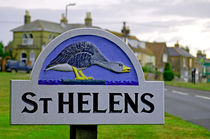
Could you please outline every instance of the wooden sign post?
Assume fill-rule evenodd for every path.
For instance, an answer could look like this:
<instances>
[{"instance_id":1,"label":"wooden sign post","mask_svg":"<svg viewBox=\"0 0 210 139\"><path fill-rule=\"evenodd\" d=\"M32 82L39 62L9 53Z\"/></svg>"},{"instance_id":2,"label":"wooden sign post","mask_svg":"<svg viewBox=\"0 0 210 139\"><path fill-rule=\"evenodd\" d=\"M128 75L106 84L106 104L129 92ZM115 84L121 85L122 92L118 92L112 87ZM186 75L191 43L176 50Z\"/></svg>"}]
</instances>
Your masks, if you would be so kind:
<instances>
[{"instance_id":1,"label":"wooden sign post","mask_svg":"<svg viewBox=\"0 0 210 139\"><path fill-rule=\"evenodd\" d=\"M70 138L73 139L97 139L97 125L71 125L70 128Z\"/></svg>"},{"instance_id":2,"label":"wooden sign post","mask_svg":"<svg viewBox=\"0 0 210 139\"><path fill-rule=\"evenodd\" d=\"M164 83L160 81L145 81L143 72L140 64L135 56L128 46L120 39L112 34L100 29L76 29L65 32L49 43L47 47L40 54L34 66L30 80L11 80L11 124L64 124L71 125L71 138L90 138L97 137L97 125L110 124L164 124Z\"/></svg>"}]
</instances>

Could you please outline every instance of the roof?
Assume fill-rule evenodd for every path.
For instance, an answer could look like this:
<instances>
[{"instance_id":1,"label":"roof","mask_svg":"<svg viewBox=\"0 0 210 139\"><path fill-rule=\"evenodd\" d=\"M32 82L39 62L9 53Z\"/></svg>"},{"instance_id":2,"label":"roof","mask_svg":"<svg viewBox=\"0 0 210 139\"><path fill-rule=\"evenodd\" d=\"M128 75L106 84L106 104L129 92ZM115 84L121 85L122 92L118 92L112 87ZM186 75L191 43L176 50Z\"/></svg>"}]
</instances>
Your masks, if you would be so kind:
<instances>
[{"instance_id":1,"label":"roof","mask_svg":"<svg viewBox=\"0 0 210 139\"><path fill-rule=\"evenodd\" d=\"M205 63L210 63L210 59L205 59Z\"/></svg>"},{"instance_id":2,"label":"roof","mask_svg":"<svg viewBox=\"0 0 210 139\"><path fill-rule=\"evenodd\" d=\"M81 24L75 23L74 24L70 24L64 25L65 30L68 30L78 28L99 28L101 27L94 26L88 27L90 26L85 26L85 24Z\"/></svg>"},{"instance_id":3,"label":"roof","mask_svg":"<svg viewBox=\"0 0 210 139\"><path fill-rule=\"evenodd\" d=\"M128 38L128 44L133 51L139 53L143 53L145 54L154 56L154 53L149 49L145 47L145 42L140 41L136 36L130 35L126 38ZM106 30L109 32L117 36L123 40L124 38L124 34L122 33L117 32L109 30Z\"/></svg>"},{"instance_id":4,"label":"roof","mask_svg":"<svg viewBox=\"0 0 210 139\"><path fill-rule=\"evenodd\" d=\"M177 47L168 47L168 51L170 56L181 56L194 58L192 57L195 57L188 52L181 48Z\"/></svg>"},{"instance_id":5,"label":"roof","mask_svg":"<svg viewBox=\"0 0 210 139\"><path fill-rule=\"evenodd\" d=\"M154 53L149 49L145 47L145 42L140 41L137 37L132 35L128 35L128 44L133 51L139 53L143 53L145 54L154 56ZM117 32L109 30L106 30L109 32L117 36L123 40L124 38L124 34L122 33Z\"/></svg>"},{"instance_id":6,"label":"roof","mask_svg":"<svg viewBox=\"0 0 210 139\"><path fill-rule=\"evenodd\" d=\"M139 48L132 48L131 46L131 49L135 52L139 53L143 53L151 56L156 56L154 54L150 49L146 48L145 49L143 48L137 47Z\"/></svg>"},{"instance_id":7,"label":"roof","mask_svg":"<svg viewBox=\"0 0 210 139\"><path fill-rule=\"evenodd\" d=\"M145 42L139 40L136 36L130 35L129 34L127 38L128 40L128 45L132 48L134 48L132 50L136 51L134 52L138 51L140 51L136 49L141 48L143 49L141 50L146 49L145 44ZM124 40L124 36L125 37L123 33L115 32L116 31L106 30L109 32L117 36L121 39ZM152 52L148 52L147 54L153 55Z\"/></svg>"},{"instance_id":8,"label":"roof","mask_svg":"<svg viewBox=\"0 0 210 139\"><path fill-rule=\"evenodd\" d=\"M150 49L154 54L156 57L156 65L159 65L162 58L162 56L164 52L164 48L166 47L166 43L164 42L146 42L146 47Z\"/></svg>"},{"instance_id":9,"label":"roof","mask_svg":"<svg viewBox=\"0 0 210 139\"><path fill-rule=\"evenodd\" d=\"M42 20L36 20L32 22L31 23L20 26L12 30L13 32L17 32L32 31L44 31L60 33L64 32L71 29L80 28L87 27L83 24L76 24L78 23L70 24L61 24L53 22ZM98 28L100 27L92 26L90 27L93 28Z\"/></svg>"},{"instance_id":10,"label":"roof","mask_svg":"<svg viewBox=\"0 0 210 139\"><path fill-rule=\"evenodd\" d=\"M180 54L173 48L175 47L168 47L168 52L170 56L180 56Z\"/></svg>"},{"instance_id":11,"label":"roof","mask_svg":"<svg viewBox=\"0 0 210 139\"><path fill-rule=\"evenodd\" d=\"M49 21L40 20L36 20L32 22L31 23L20 26L12 30L14 32L32 31L45 31L52 32L61 33L65 31L65 28L63 27L58 23L51 22Z\"/></svg>"},{"instance_id":12,"label":"roof","mask_svg":"<svg viewBox=\"0 0 210 139\"><path fill-rule=\"evenodd\" d=\"M124 33L114 32L116 31L106 30L109 32L119 37L124 37ZM138 40L139 41L137 37L132 35L128 35L128 39Z\"/></svg>"}]
</instances>

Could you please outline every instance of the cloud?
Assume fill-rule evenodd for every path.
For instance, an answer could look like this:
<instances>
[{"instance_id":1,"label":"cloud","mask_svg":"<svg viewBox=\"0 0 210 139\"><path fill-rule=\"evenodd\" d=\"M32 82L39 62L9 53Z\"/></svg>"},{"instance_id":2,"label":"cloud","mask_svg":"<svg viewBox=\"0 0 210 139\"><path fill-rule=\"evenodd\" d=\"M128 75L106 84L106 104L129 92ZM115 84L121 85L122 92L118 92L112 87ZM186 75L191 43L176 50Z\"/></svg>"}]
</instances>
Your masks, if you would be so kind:
<instances>
[{"instance_id":1,"label":"cloud","mask_svg":"<svg viewBox=\"0 0 210 139\"><path fill-rule=\"evenodd\" d=\"M205 33L209 33L210 31L210 20L206 21L204 24L203 22L203 27L202 32Z\"/></svg>"},{"instance_id":2,"label":"cloud","mask_svg":"<svg viewBox=\"0 0 210 139\"><path fill-rule=\"evenodd\" d=\"M159 8L154 11L153 10L153 14L158 15L163 15L161 16L169 15L185 17L205 18L209 18L210 16L210 1L208 0L201 0L197 1L195 0L185 1L183 0L182 2L173 4L168 4L164 6L162 4L161 8Z\"/></svg>"},{"instance_id":3,"label":"cloud","mask_svg":"<svg viewBox=\"0 0 210 139\"><path fill-rule=\"evenodd\" d=\"M122 28L123 21L126 21L131 31L131 35L137 35L141 40L150 41L164 41L170 44L174 44L178 40L185 45L189 45L193 50L197 47L204 49L209 48L210 40L209 42L210 34L210 20L208 19L210 16L210 0L192 0L188 1L184 0L113 0L78 0L80 1L72 0L70 1L76 3L76 6L68 7L68 19L69 23L84 23L85 13L88 11L92 12L93 24L102 28L120 32ZM0 25L4 35L0 35L0 40L7 42L12 39L12 33L8 31L23 24L25 11L26 6L30 12L32 20L41 19L59 23L61 18L61 14L65 12L65 7L69 2L69 0L55 1L57 0L22 0L18 1L14 0L0 0L0 18Z\"/></svg>"}]
</instances>

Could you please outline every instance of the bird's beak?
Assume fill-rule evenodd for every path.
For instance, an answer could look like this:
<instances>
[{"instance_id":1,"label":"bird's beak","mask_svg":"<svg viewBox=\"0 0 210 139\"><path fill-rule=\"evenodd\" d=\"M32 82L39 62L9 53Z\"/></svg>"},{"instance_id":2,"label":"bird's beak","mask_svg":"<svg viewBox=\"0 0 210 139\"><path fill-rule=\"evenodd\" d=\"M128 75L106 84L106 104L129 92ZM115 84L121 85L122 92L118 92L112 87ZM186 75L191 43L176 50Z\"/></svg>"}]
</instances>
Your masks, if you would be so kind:
<instances>
[{"instance_id":1,"label":"bird's beak","mask_svg":"<svg viewBox=\"0 0 210 139\"><path fill-rule=\"evenodd\" d=\"M123 69L122 72L130 72L130 67L125 67L127 66L123 65Z\"/></svg>"}]
</instances>

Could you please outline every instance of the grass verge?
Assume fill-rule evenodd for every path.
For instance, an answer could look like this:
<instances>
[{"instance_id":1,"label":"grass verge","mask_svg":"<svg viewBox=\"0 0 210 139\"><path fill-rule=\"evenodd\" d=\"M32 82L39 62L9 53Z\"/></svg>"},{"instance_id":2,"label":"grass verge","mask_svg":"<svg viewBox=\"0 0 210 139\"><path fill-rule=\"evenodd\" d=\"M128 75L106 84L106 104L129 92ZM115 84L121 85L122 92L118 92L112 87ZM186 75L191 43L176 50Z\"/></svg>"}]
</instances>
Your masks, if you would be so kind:
<instances>
[{"instance_id":1,"label":"grass verge","mask_svg":"<svg viewBox=\"0 0 210 139\"><path fill-rule=\"evenodd\" d=\"M210 138L210 131L207 130L199 126L194 125L179 118L166 113L165 116L165 125L98 125L98 139L109 139L122 138L129 139L150 138L155 139L159 138L163 139L174 138L198 138L196 139L203 138ZM4 73L0 72L0 138L5 139L23 139L21 138L35 139L40 138L38 139L64 138L62 139L69 138L70 132L70 126L66 125L10 125L9 117L10 115L10 92L9 94L10 83L9 83L11 79L29 79L29 74L21 73L11 74L13 73Z\"/></svg>"},{"instance_id":2,"label":"grass verge","mask_svg":"<svg viewBox=\"0 0 210 139\"><path fill-rule=\"evenodd\" d=\"M210 83L196 83L196 84L185 82L178 82L170 81L166 81L165 84L168 85L180 87L188 88L200 90L206 91L210 91Z\"/></svg>"}]
</instances>

